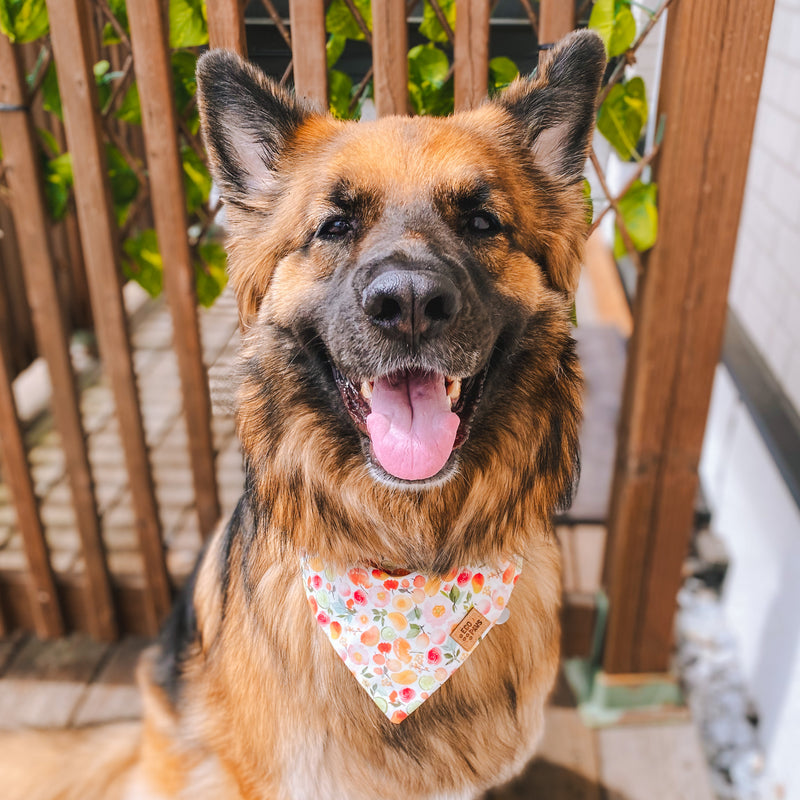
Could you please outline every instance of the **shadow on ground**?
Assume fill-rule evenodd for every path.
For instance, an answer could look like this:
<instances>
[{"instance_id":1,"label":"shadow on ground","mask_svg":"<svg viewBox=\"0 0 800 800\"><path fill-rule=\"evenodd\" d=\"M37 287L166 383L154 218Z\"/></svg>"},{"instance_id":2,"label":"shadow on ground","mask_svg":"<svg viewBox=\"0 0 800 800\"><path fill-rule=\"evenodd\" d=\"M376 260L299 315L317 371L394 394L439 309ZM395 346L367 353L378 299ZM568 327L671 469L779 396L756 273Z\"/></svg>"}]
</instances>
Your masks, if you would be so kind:
<instances>
[{"instance_id":1,"label":"shadow on ground","mask_svg":"<svg viewBox=\"0 0 800 800\"><path fill-rule=\"evenodd\" d=\"M631 799L617 791L609 789L563 766L541 759L535 759L528 766L523 773L510 783L485 795L484 800L629 800Z\"/></svg>"}]
</instances>

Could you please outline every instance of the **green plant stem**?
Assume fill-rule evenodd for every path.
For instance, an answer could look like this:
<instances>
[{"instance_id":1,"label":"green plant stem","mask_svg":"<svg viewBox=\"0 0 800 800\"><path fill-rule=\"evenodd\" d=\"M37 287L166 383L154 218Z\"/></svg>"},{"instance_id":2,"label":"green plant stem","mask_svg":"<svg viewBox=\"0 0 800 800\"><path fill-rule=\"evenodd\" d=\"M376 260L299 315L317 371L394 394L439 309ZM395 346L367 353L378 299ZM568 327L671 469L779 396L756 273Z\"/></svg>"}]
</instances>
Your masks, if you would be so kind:
<instances>
[{"instance_id":1,"label":"green plant stem","mask_svg":"<svg viewBox=\"0 0 800 800\"><path fill-rule=\"evenodd\" d=\"M593 148L590 153L590 159L602 188L615 212L616 218L615 222L618 227L620 234L638 275L643 274L644 270L641 259L628 230L616 199L607 184L604 173Z\"/></svg>"},{"instance_id":2,"label":"green plant stem","mask_svg":"<svg viewBox=\"0 0 800 800\"><path fill-rule=\"evenodd\" d=\"M621 0L622 3L629 6L635 6L639 8L652 18L655 16L655 12L650 8L642 3L635 0Z\"/></svg>"},{"instance_id":3,"label":"green plant stem","mask_svg":"<svg viewBox=\"0 0 800 800\"><path fill-rule=\"evenodd\" d=\"M672 2L672 0L662 0L661 4L631 47L625 53L612 73L607 84L600 93L595 106L598 107L603 103L611 89L623 77L625 67L632 62L632 58L635 53L646 37Z\"/></svg>"},{"instance_id":4,"label":"green plant stem","mask_svg":"<svg viewBox=\"0 0 800 800\"><path fill-rule=\"evenodd\" d=\"M641 176L644 171L657 155L660 149L660 143L656 143L648 154L641 158L633 175L616 197L620 198L624 196ZM599 225L605 216L612 207L609 196L604 199L609 200L609 204L599 213L590 226L589 234L590 236Z\"/></svg>"}]
</instances>

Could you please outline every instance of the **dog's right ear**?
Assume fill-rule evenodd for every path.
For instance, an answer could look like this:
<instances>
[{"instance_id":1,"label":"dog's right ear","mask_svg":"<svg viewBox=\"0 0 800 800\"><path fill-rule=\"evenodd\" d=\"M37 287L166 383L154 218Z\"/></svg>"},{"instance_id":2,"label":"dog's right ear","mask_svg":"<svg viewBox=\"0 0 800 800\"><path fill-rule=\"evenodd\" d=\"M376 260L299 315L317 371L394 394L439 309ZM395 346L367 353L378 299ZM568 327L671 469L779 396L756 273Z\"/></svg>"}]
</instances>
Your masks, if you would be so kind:
<instances>
[{"instance_id":1,"label":"dog's right ear","mask_svg":"<svg viewBox=\"0 0 800 800\"><path fill-rule=\"evenodd\" d=\"M309 113L291 95L253 66L231 51L215 49L205 53L197 62L198 103L203 136L210 159L211 172L221 190L224 201L248 208L254 199L268 193L275 180L275 165L282 150Z\"/></svg>"}]
</instances>

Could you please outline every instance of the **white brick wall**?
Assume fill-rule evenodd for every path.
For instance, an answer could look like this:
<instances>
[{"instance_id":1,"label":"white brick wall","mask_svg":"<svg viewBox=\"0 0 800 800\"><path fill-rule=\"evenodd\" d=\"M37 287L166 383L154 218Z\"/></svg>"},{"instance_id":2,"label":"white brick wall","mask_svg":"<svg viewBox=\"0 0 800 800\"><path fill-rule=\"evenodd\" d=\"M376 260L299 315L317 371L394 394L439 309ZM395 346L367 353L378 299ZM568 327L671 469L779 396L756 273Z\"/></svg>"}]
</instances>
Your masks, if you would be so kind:
<instances>
[{"instance_id":1,"label":"white brick wall","mask_svg":"<svg viewBox=\"0 0 800 800\"><path fill-rule=\"evenodd\" d=\"M751 156L729 299L748 332L794 404L800 411L800 0L776 0Z\"/></svg>"},{"instance_id":2,"label":"white brick wall","mask_svg":"<svg viewBox=\"0 0 800 800\"><path fill-rule=\"evenodd\" d=\"M726 370L720 366L715 383L701 464L701 481L713 512L712 525L728 546L732 564L724 589L725 612L736 638L748 687L760 714L760 737L766 752L763 800L800 800L800 773L797 768L797 755L800 750L800 538L800 513ZM800 0L776 0L733 270L729 302L794 405L800 412Z\"/></svg>"}]
</instances>

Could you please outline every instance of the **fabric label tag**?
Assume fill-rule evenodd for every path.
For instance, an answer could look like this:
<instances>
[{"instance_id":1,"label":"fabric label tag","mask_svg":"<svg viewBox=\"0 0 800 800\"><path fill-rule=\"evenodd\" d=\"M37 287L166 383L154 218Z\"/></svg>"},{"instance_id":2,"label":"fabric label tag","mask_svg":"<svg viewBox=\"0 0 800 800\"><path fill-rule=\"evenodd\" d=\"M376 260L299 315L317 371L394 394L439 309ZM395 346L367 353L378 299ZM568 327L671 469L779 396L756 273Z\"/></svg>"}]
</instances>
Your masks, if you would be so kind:
<instances>
[{"instance_id":1,"label":"fabric label tag","mask_svg":"<svg viewBox=\"0 0 800 800\"><path fill-rule=\"evenodd\" d=\"M451 631L450 635L460 646L469 651L473 648L489 625L488 619L473 606L459 623Z\"/></svg>"}]
</instances>

